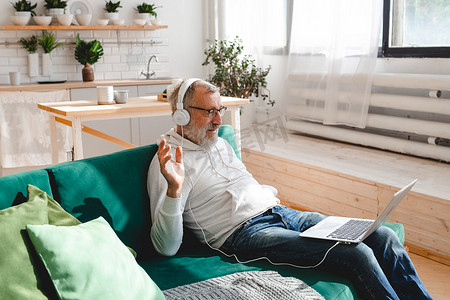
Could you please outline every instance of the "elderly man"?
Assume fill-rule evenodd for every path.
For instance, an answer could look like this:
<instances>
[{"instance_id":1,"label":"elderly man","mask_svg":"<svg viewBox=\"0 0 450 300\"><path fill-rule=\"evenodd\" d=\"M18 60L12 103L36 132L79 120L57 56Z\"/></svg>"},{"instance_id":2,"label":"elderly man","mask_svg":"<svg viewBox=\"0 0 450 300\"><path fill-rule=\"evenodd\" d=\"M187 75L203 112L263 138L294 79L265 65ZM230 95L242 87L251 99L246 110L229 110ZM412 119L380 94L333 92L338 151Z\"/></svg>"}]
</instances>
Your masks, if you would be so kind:
<instances>
[{"instance_id":1,"label":"elderly man","mask_svg":"<svg viewBox=\"0 0 450 300\"><path fill-rule=\"evenodd\" d=\"M222 122L222 116L226 109L222 104L218 88L202 80L189 79L175 88L169 99L177 126L164 135L149 169L148 184L153 222L151 236L154 247L162 255L175 255L182 242L183 228L190 229L201 242L222 253L240 259L266 259L272 263L288 264L300 268L315 268L341 274L352 282L361 298L366 299L431 299L419 278L411 261L397 237L390 229L381 227L358 245L337 244L333 242L300 237L299 233L314 225L327 216L316 213L296 211L280 205L275 188L259 184L246 169L244 165L235 155L230 145L218 136L218 129Z\"/></svg>"}]
</instances>

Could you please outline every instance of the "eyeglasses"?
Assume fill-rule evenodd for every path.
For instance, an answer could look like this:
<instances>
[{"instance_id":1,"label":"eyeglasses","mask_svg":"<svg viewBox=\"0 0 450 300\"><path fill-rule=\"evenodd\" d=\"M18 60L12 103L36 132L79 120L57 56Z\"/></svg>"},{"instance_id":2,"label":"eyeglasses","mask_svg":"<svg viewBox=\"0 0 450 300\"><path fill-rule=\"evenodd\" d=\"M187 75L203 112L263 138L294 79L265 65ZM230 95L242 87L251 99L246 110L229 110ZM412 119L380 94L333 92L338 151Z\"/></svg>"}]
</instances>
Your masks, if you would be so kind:
<instances>
[{"instance_id":1,"label":"eyeglasses","mask_svg":"<svg viewBox=\"0 0 450 300\"><path fill-rule=\"evenodd\" d=\"M217 112L222 117L227 109L227 107L223 106L221 108L217 109L215 108L211 109L207 109L190 106L188 107L191 108L199 110L206 111L208 114L208 118L213 119L215 116L216 118Z\"/></svg>"}]
</instances>

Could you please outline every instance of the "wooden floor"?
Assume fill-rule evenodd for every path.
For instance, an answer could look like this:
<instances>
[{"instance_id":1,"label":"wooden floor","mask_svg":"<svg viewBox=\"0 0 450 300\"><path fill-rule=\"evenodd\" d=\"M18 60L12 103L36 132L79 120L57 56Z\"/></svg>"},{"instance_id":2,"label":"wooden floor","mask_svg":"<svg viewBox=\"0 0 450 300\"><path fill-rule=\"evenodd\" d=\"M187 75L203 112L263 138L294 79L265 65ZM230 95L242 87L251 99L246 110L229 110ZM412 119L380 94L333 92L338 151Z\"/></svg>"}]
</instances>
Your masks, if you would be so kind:
<instances>
[{"instance_id":1,"label":"wooden floor","mask_svg":"<svg viewBox=\"0 0 450 300\"><path fill-rule=\"evenodd\" d=\"M415 266L420 279L423 281L428 291L433 298L437 300L445 300L450 299L450 266L445 265L412 253L409 254Z\"/></svg>"},{"instance_id":2,"label":"wooden floor","mask_svg":"<svg viewBox=\"0 0 450 300\"><path fill-rule=\"evenodd\" d=\"M254 125L251 129L242 134L242 148L248 149L278 156L299 162L327 169L333 171L400 188L417 177L418 181L414 187L414 191L435 197L450 200L450 163L446 163L376 149L310 137L294 133L285 129Z\"/></svg>"}]
</instances>

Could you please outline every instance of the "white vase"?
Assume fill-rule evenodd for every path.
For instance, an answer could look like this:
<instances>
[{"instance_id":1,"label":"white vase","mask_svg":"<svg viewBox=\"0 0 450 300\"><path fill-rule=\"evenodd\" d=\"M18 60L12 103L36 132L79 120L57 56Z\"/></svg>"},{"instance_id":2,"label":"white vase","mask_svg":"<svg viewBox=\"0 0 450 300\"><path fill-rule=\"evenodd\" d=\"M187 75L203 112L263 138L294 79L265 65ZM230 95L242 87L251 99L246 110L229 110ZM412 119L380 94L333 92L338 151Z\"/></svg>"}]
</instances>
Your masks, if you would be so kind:
<instances>
[{"instance_id":1,"label":"white vase","mask_svg":"<svg viewBox=\"0 0 450 300\"><path fill-rule=\"evenodd\" d=\"M106 18L112 21L113 20L118 20L119 18L119 14L118 12L114 13L110 13L109 12L105 13L105 18Z\"/></svg>"},{"instance_id":2,"label":"white vase","mask_svg":"<svg viewBox=\"0 0 450 300\"><path fill-rule=\"evenodd\" d=\"M28 59L29 75L31 77L38 76L39 74L39 54L37 53L31 53L28 55Z\"/></svg>"},{"instance_id":3,"label":"white vase","mask_svg":"<svg viewBox=\"0 0 450 300\"><path fill-rule=\"evenodd\" d=\"M52 63L51 54L49 53L43 53L42 56L42 75L45 76L50 76L52 73Z\"/></svg>"}]
</instances>

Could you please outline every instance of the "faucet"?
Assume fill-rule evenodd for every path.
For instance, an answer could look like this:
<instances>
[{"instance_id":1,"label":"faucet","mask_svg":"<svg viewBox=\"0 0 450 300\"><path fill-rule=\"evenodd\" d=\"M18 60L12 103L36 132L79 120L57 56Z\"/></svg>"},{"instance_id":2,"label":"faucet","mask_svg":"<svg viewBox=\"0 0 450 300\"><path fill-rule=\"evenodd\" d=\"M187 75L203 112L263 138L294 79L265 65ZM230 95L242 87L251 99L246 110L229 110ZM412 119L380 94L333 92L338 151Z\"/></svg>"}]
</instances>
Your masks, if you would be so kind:
<instances>
[{"instance_id":1,"label":"faucet","mask_svg":"<svg viewBox=\"0 0 450 300\"><path fill-rule=\"evenodd\" d=\"M142 71L141 74L142 75L143 75L147 78L145 79L150 79L151 77L155 75L155 71L151 71L149 70L150 64L153 58L155 59L155 62L158 62L159 60L157 56L153 55L149 58L147 65L147 70L146 72Z\"/></svg>"}]
</instances>

